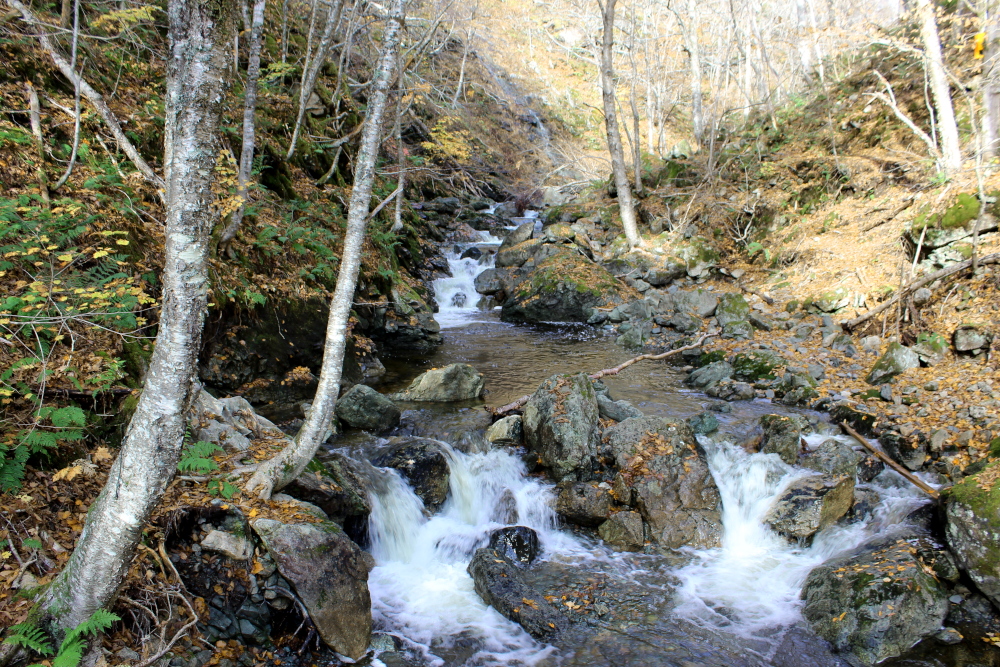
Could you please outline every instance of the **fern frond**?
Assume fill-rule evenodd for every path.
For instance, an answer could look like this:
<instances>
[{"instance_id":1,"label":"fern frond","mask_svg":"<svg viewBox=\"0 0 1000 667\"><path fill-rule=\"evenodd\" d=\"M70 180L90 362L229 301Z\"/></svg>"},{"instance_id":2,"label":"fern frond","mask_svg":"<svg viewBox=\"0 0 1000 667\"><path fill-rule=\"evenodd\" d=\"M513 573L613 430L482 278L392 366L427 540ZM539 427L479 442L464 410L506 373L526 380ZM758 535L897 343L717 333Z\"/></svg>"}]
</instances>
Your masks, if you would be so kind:
<instances>
[{"instance_id":1,"label":"fern frond","mask_svg":"<svg viewBox=\"0 0 1000 667\"><path fill-rule=\"evenodd\" d=\"M23 647L45 656L51 655L53 651L50 641L45 632L39 627L30 623L22 623L9 627L9 634L2 643Z\"/></svg>"}]
</instances>

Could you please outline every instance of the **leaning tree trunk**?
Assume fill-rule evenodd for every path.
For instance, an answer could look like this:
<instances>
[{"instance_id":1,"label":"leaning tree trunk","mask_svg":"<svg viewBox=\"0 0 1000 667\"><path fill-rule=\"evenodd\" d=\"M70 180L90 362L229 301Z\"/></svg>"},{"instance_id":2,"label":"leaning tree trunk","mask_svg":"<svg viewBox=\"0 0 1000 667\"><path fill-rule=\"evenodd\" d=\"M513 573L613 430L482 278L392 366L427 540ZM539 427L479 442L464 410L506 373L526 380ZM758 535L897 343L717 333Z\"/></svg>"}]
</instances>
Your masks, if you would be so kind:
<instances>
[{"instance_id":1,"label":"leaning tree trunk","mask_svg":"<svg viewBox=\"0 0 1000 667\"><path fill-rule=\"evenodd\" d=\"M955 172L961 168L962 162L957 124L954 113L948 78L944 66L940 41L936 23L934 6L930 0L915 0L920 26L921 38L923 42L938 125L945 172Z\"/></svg>"},{"instance_id":2,"label":"leaning tree trunk","mask_svg":"<svg viewBox=\"0 0 1000 667\"><path fill-rule=\"evenodd\" d=\"M166 131L166 236L162 305L155 349L139 403L104 489L90 509L83 532L66 567L47 590L40 604L56 626L63 629L75 627L99 608L108 606L114 599L131 562L135 547L151 512L174 475L183 440L208 294L207 254L213 219L213 179L229 49L235 29L235 3L207 3L194 0L170 0L167 10L169 23L169 53L167 66Z\"/></svg>"},{"instance_id":3,"label":"leaning tree trunk","mask_svg":"<svg viewBox=\"0 0 1000 667\"><path fill-rule=\"evenodd\" d=\"M630 183L627 174L624 153L616 111L615 81L613 62L614 27L615 7L617 0L607 0L601 5L603 16L603 39L601 59L601 76L603 103L609 149L623 228L628 242L631 247L643 246L643 242L638 230L635 210Z\"/></svg>"},{"instance_id":4,"label":"leaning tree trunk","mask_svg":"<svg viewBox=\"0 0 1000 667\"><path fill-rule=\"evenodd\" d=\"M220 250L227 250L235 237L244 217L248 195L248 185L253 162L255 146L255 112L257 103L258 83L260 72L262 30L266 0L255 0L252 13L249 47L249 56L244 105L242 143L237 187L241 202L237 210L233 212L230 223L222 233L219 243Z\"/></svg>"},{"instance_id":5,"label":"leaning tree trunk","mask_svg":"<svg viewBox=\"0 0 1000 667\"><path fill-rule=\"evenodd\" d=\"M382 120L397 59L400 35L404 19L404 0L395 0L388 18L378 68L375 74L354 175L354 183L348 209L347 229L337 282L331 304L319 383L309 416L293 442L273 458L263 463L246 484L247 491L266 498L292 481L304 470L325 438L333 416L339 390L347 338L347 327L361 261L362 244L368 217L377 156L380 142Z\"/></svg>"}]
</instances>

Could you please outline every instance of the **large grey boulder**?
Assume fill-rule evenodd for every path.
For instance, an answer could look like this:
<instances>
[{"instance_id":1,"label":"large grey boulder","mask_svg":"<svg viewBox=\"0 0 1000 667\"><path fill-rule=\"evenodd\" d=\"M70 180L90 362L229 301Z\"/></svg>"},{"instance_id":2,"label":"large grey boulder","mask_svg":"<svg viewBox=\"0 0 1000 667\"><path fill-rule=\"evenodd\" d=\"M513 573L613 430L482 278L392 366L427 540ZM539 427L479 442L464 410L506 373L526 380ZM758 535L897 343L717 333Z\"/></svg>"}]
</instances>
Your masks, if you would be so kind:
<instances>
[{"instance_id":1,"label":"large grey boulder","mask_svg":"<svg viewBox=\"0 0 1000 667\"><path fill-rule=\"evenodd\" d=\"M917 368L920 364L919 354L911 349L893 341L888 347L881 357L877 360L865 379L869 384L877 386L882 384L911 368Z\"/></svg>"},{"instance_id":2,"label":"large grey boulder","mask_svg":"<svg viewBox=\"0 0 1000 667\"><path fill-rule=\"evenodd\" d=\"M967 325L957 328L954 332L952 338L953 344L957 352L970 352L987 347L990 342L990 338L988 334L980 328L972 325Z\"/></svg>"},{"instance_id":3,"label":"large grey boulder","mask_svg":"<svg viewBox=\"0 0 1000 667\"><path fill-rule=\"evenodd\" d=\"M497 294L504 289L504 283L500 277L499 272L495 269L486 269L474 278L474 286L478 293L485 295L492 295Z\"/></svg>"},{"instance_id":4,"label":"large grey boulder","mask_svg":"<svg viewBox=\"0 0 1000 667\"><path fill-rule=\"evenodd\" d=\"M742 295L737 293L726 293L719 298L717 307L715 311L715 316L720 327L732 323L747 321L750 313L750 307Z\"/></svg>"},{"instance_id":5,"label":"large grey boulder","mask_svg":"<svg viewBox=\"0 0 1000 667\"><path fill-rule=\"evenodd\" d=\"M582 373L574 376L554 375L542 383L524 406L523 423L526 446L538 453L544 466L550 469L556 479L589 479L596 465L599 414L596 393L588 376Z\"/></svg>"},{"instance_id":6,"label":"large grey boulder","mask_svg":"<svg viewBox=\"0 0 1000 667\"><path fill-rule=\"evenodd\" d=\"M337 418L352 427L373 431L377 433L388 431L399 424L401 413L400 409L389 399L367 385L357 384L337 400L335 411Z\"/></svg>"},{"instance_id":7,"label":"large grey boulder","mask_svg":"<svg viewBox=\"0 0 1000 667\"><path fill-rule=\"evenodd\" d=\"M542 239L529 239L518 244L498 250L495 261L495 265L499 268L514 267L519 267L523 265L534 256L536 252L542 247L543 243Z\"/></svg>"},{"instance_id":8,"label":"large grey boulder","mask_svg":"<svg viewBox=\"0 0 1000 667\"><path fill-rule=\"evenodd\" d=\"M605 430L605 439L619 471L615 479L615 495L619 500L637 508L649 526L653 538L663 547L676 548L687 546L709 548L719 546L721 535L721 499L703 451L690 427L682 421L657 417L643 417L629 419Z\"/></svg>"},{"instance_id":9,"label":"large grey boulder","mask_svg":"<svg viewBox=\"0 0 1000 667\"><path fill-rule=\"evenodd\" d=\"M885 451L891 458L900 463L910 470L917 471L922 468L927 457L928 440L915 432L907 437L896 431L885 431L879 436L879 441Z\"/></svg>"},{"instance_id":10,"label":"large grey boulder","mask_svg":"<svg viewBox=\"0 0 1000 667\"><path fill-rule=\"evenodd\" d=\"M283 489L283 492L297 499L319 507L324 514L342 527L352 536L364 535L371 510L371 506L367 490L369 485L362 471L358 470L358 463L340 453L334 453L321 462L315 458L302 474Z\"/></svg>"},{"instance_id":11,"label":"large grey boulder","mask_svg":"<svg viewBox=\"0 0 1000 667\"><path fill-rule=\"evenodd\" d=\"M823 475L802 478L792 482L772 506L763 521L777 532L793 540L810 540L817 532L839 520L854 506L854 476L831 477Z\"/></svg>"},{"instance_id":12,"label":"large grey boulder","mask_svg":"<svg viewBox=\"0 0 1000 667\"><path fill-rule=\"evenodd\" d=\"M1000 608L1000 510L1000 492L995 483L981 482L984 475L990 477L995 473L997 464L993 464L982 473L969 477L945 491L947 525L946 530L947 541L961 568L968 574L979 590Z\"/></svg>"},{"instance_id":13,"label":"large grey boulder","mask_svg":"<svg viewBox=\"0 0 1000 667\"><path fill-rule=\"evenodd\" d=\"M485 384L482 374L469 364L458 363L427 371L415 378L406 390L394 396L396 400L428 402L449 402L480 399L485 391Z\"/></svg>"},{"instance_id":14,"label":"large grey boulder","mask_svg":"<svg viewBox=\"0 0 1000 667\"><path fill-rule=\"evenodd\" d=\"M871 665L902 654L922 639L938 632L948 612L948 593L933 570L937 566L934 549L915 548L916 539L893 539L877 544L864 546L852 554L831 560L816 568L809 574L801 594L804 601L803 614L817 634L831 643L836 651L851 654L856 664Z\"/></svg>"},{"instance_id":15,"label":"large grey boulder","mask_svg":"<svg viewBox=\"0 0 1000 667\"><path fill-rule=\"evenodd\" d=\"M857 473L858 465L864 457L859 453L855 451L848 445L836 439L828 439L808 455L799 461L799 465L826 474L836 476L844 475L854 477Z\"/></svg>"},{"instance_id":16,"label":"large grey boulder","mask_svg":"<svg viewBox=\"0 0 1000 667\"><path fill-rule=\"evenodd\" d=\"M722 360L713 362L694 370L687 378L686 382L696 388L704 390L718 384L724 380L731 378L734 372L734 367L727 361Z\"/></svg>"},{"instance_id":17,"label":"large grey boulder","mask_svg":"<svg viewBox=\"0 0 1000 667\"><path fill-rule=\"evenodd\" d=\"M536 222L532 221L520 225L506 236L500 246L499 250L506 250L523 242L529 240L532 236Z\"/></svg>"},{"instance_id":18,"label":"large grey boulder","mask_svg":"<svg viewBox=\"0 0 1000 667\"><path fill-rule=\"evenodd\" d=\"M617 421L622 421L629 418L643 416L643 413L629 402L624 400L613 401L605 394L598 393L597 397L599 413L600 417Z\"/></svg>"},{"instance_id":19,"label":"large grey boulder","mask_svg":"<svg viewBox=\"0 0 1000 667\"><path fill-rule=\"evenodd\" d=\"M485 438L488 442L499 445L520 445L523 441L524 436L523 433L522 416L518 415L510 415L499 420L488 427L485 434Z\"/></svg>"},{"instance_id":20,"label":"large grey boulder","mask_svg":"<svg viewBox=\"0 0 1000 667\"><path fill-rule=\"evenodd\" d=\"M606 521L613 507L613 500L610 487L605 483L600 485L592 482L561 483L556 502L556 512L561 518L569 523L583 526L596 527Z\"/></svg>"},{"instance_id":21,"label":"large grey boulder","mask_svg":"<svg viewBox=\"0 0 1000 667\"><path fill-rule=\"evenodd\" d=\"M760 417L760 423L763 429L763 435L761 443L761 453L776 453L786 464L793 465L797 463L801 445L801 428L798 421L788 416L772 414Z\"/></svg>"},{"instance_id":22,"label":"large grey boulder","mask_svg":"<svg viewBox=\"0 0 1000 667\"><path fill-rule=\"evenodd\" d=\"M709 318L714 314L719 303L719 299L713 293L700 289L686 291L678 291L674 298L675 307L678 311L685 312L689 312L701 318Z\"/></svg>"},{"instance_id":23,"label":"large grey boulder","mask_svg":"<svg viewBox=\"0 0 1000 667\"><path fill-rule=\"evenodd\" d=\"M332 649L355 660L360 659L367 652L372 630L371 600L368 586L368 574L375 564L373 557L359 547L334 523L327 521L316 523L286 523L264 518L252 521L252 527L277 565L280 574L292 584L298 597L306 607L320 637Z\"/></svg>"},{"instance_id":24,"label":"large grey boulder","mask_svg":"<svg viewBox=\"0 0 1000 667\"><path fill-rule=\"evenodd\" d=\"M569 627L569 621L537 591L525 583L519 567L497 550L489 548L481 548L476 551L467 569L474 582L474 588L482 600L508 619L519 624L531 635L539 638L551 636Z\"/></svg>"},{"instance_id":25,"label":"large grey boulder","mask_svg":"<svg viewBox=\"0 0 1000 667\"><path fill-rule=\"evenodd\" d=\"M435 511L443 505L447 498L450 486L450 469L447 458L439 441L425 438L406 438L391 444L375 453L371 460L373 465L395 469L406 481L428 510Z\"/></svg>"}]
</instances>

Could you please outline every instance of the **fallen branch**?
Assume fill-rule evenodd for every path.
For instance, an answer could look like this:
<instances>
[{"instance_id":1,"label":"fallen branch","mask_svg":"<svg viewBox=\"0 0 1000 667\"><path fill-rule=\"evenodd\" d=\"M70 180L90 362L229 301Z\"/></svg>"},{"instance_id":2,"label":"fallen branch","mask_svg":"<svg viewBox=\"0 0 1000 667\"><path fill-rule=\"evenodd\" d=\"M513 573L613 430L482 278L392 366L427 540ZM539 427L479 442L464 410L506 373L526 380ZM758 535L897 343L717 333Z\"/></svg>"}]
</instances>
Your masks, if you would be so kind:
<instances>
[{"instance_id":1,"label":"fallen branch","mask_svg":"<svg viewBox=\"0 0 1000 667\"><path fill-rule=\"evenodd\" d=\"M841 421L842 428L858 441L867 449L901 475L920 489L935 499L939 498L939 492L921 480L908 470L870 443L862 436L853 429L846 421Z\"/></svg>"},{"instance_id":2,"label":"fallen branch","mask_svg":"<svg viewBox=\"0 0 1000 667\"><path fill-rule=\"evenodd\" d=\"M695 343L659 354L643 354L628 360L615 367L602 370L588 376L592 380L597 380L607 376L616 375L628 367L642 360L662 360L685 351L700 348L706 339L719 335L714 333L705 333ZM530 399L531 393L521 397L512 402L498 408L485 408L495 417L506 414L523 406Z\"/></svg>"},{"instance_id":3,"label":"fallen branch","mask_svg":"<svg viewBox=\"0 0 1000 667\"><path fill-rule=\"evenodd\" d=\"M972 266L973 261L970 259L951 266L912 282L900 289L896 295L881 305L854 319L843 323L843 327L849 332L868 320L891 307L901 299L927 284L960 272ZM994 264L1000 263L1000 253L993 253L979 259L979 265Z\"/></svg>"},{"instance_id":4,"label":"fallen branch","mask_svg":"<svg viewBox=\"0 0 1000 667\"><path fill-rule=\"evenodd\" d=\"M29 8L19 0L5 0L9 5L20 13L23 20L30 25L38 29L37 37L41 45L61 72L94 106L112 133L119 146L149 183L155 187L162 198L165 191L164 181L152 169L125 135L117 119L100 94L85 81L73 68L70 64L55 48L42 23L34 16Z\"/></svg>"},{"instance_id":5,"label":"fallen branch","mask_svg":"<svg viewBox=\"0 0 1000 667\"><path fill-rule=\"evenodd\" d=\"M736 286L740 288L744 292L755 295L762 299L766 303L769 305L774 305L774 299L759 291L745 286L737 281Z\"/></svg>"},{"instance_id":6,"label":"fallen branch","mask_svg":"<svg viewBox=\"0 0 1000 667\"><path fill-rule=\"evenodd\" d=\"M895 209L887 216L881 218L872 224L866 226L861 230L864 234L876 228L893 220L901 213L911 206L914 202L914 198L907 198L903 204Z\"/></svg>"}]
</instances>

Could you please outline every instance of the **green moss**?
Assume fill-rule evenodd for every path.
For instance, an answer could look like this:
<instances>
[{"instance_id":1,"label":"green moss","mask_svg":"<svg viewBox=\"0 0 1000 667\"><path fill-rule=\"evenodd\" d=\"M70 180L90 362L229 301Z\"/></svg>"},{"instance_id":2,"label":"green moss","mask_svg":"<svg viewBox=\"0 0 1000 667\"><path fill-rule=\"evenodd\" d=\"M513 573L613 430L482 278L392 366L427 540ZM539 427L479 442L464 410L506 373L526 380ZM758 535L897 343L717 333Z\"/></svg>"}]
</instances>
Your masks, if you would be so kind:
<instances>
[{"instance_id":1,"label":"green moss","mask_svg":"<svg viewBox=\"0 0 1000 667\"><path fill-rule=\"evenodd\" d=\"M772 371L783 362L771 353L754 351L748 354L742 353L737 354L733 359L734 375L737 379L751 382L755 382L762 379L774 379Z\"/></svg>"},{"instance_id":2,"label":"green moss","mask_svg":"<svg viewBox=\"0 0 1000 667\"><path fill-rule=\"evenodd\" d=\"M976 516L984 520L995 530L1000 531L1000 484L995 484L988 490L983 489L979 484L979 480L982 474L998 466L1000 462L988 465L983 472L968 477L942 492L943 497L961 503L969 507ZM994 445L991 441L991 450Z\"/></svg>"},{"instance_id":3,"label":"green moss","mask_svg":"<svg viewBox=\"0 0 1000 667\"><path fill-rule=\"evenodd\" d=\"M716 350L711 352L701 354L696 362L696 367L703 367L715 362L725 360L725 352L721 350Z\"/></svg>"}]
</instances>

